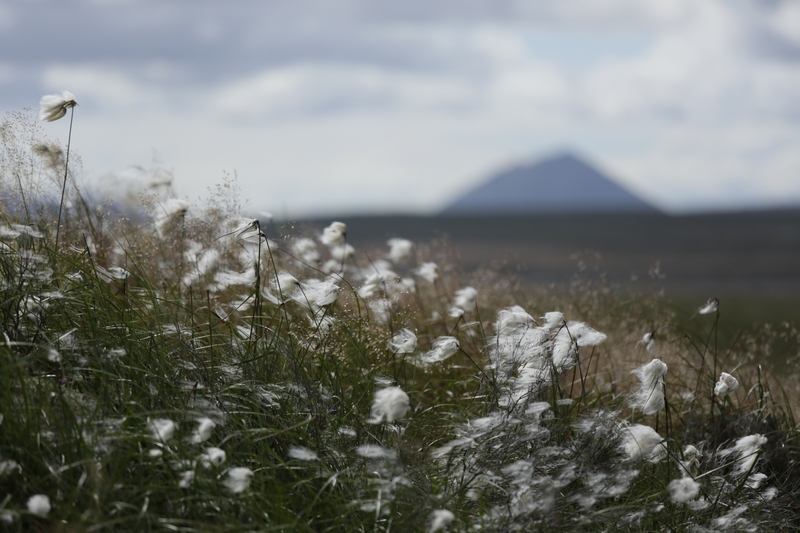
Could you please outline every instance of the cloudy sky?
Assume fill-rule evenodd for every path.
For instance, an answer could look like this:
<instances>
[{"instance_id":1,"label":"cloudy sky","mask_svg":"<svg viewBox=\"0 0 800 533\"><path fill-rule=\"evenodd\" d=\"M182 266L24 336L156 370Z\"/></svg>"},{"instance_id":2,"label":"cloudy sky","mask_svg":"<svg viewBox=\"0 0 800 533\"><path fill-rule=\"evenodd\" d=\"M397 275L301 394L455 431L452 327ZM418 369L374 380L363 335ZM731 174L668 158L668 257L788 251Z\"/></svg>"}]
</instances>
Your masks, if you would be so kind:
<instances>
[{"instance_id":1,"label":"cloudy sky","mask_svg":"<svg viewBox=\"0 0 800 533\"><path fill-rule=\"evenodd\" d=\"M70 90L78 98L72 146L82 156L84 180L106 185L132 165L164 167L174 172L177 194L195 200L227 173L235 175L253 213L266 209L280 216L382 211L433 212L496 170L564 150L577 152L654 204L673 212L800 202L800 2L775 0L293 0L278 1L136 0L0 0L0 113L38 105L41 94ZM43 125L48 137L65 140L69 123L64 120Z\"/></svg>"}]
</instances>

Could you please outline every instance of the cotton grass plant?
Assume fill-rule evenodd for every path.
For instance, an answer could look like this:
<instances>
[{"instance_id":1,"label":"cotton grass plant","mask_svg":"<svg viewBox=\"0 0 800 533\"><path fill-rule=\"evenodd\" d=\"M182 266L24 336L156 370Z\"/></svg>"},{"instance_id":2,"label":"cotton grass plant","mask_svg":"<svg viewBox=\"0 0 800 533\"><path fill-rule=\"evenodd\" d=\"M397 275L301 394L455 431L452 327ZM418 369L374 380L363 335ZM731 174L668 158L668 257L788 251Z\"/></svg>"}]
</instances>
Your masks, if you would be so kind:
<instances>
[{"instance_id":1,"label":"cotton grass plant","mask_svg":"<svg viewBox=\"0 0 800 533\"><path fill-rule=\"evenodd\" d=\"M94 209L68 210L58 246L59 219L44 207L35 221L12 205L3 208L0 257L3 293L0 353L0 522L8 530L345 531L717 531L798 529L798 451L790 388L782 389L759 354L771 345L758 333L742 335L731 346L719 346L719 329L724 322L718 301L692 317L654 299L627 300L601 281L579 278L563 291L542 290L491 269L461 275L447 247L396 239L384 250L358 250L346 242L347 228L340 221L323 230L266 234L258 221L244 216L232 181L225 179L206 204L156 196L144 197L149 217L108 219ZM657 329L659 343L639 342ZM66 196L72 205L83 205L79 196ZM4 176L4 186L25 182ZM5 154L24 148L5 145Z\"/></svg>"}]
</instances>

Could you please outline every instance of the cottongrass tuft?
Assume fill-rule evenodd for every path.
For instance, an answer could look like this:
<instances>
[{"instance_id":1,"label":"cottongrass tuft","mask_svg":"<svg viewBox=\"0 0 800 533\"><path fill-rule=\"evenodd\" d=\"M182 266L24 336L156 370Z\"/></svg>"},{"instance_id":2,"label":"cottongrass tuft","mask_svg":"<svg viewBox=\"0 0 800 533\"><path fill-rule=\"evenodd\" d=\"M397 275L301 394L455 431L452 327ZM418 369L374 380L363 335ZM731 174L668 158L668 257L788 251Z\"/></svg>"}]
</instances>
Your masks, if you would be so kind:
<instances>
[{"instance_id":1,"label":"cottongrass tuft","mask_svg":"<svg viewBox=\"0 0 800 533\"><path fill-rule=\"evenodd\" d=\"M195 470L188 470L180 473L179 487L184 488L188 488L192 486L194 482L195 476Z\"/></svg>"},{"instance_id":2,"label":"cottongrass tuft","mask_svg":"<svg viewBox=\"0 0 800 533\"><path fill-rule=\"evenodd\" d=\"M71 92L64 90L61 95L45 95L41 98L39 114L40 120L52 122L65 116L68 109L75 107L77 103L75 96Z\"/></svg>"},{"instance_id":3,"label":"cottongrass tuft","mask_svg":"<svg viewBox=\"0 0 800 533\"><path fill-rule=\"evenodd\" d=\"M668 486L671 501L674 503L685 503L695 498L699 494L700 486L693 478L686 476L671 481Z\"/></svg>"},{"instance_id":4,"label":"cottongrass tuft","mask_svg":"<svg viewBox=\"0 0 800 533\"><path fill-rule=\"evenodd\" d=\"M653 359L652 361L636 369L632 372L639 378L640 382L639 387L635 393L632 403L634 407L640 409L644 414L649 415L657 413L664 408L665 404L664 389L664 377L668 369L666 364L659 359Z\"/></svg>"},{"instance_id":5,"label":"cottongrass tuft","mask_svg":"<svg viewBox=\"0 0 800 533\"><path fill-rule=\"evenodd\" d=\"M478 292L474 287L468 286L455 291L454 306L464 310L466 313L476 309Z\"/></svg>"},{"instance_id":6,"label":"cottongrass tuft","mask_svg":"<svg viewBox=\"0 0 800 533\"><path fill-rule=\"evenodd\" d=\"M201 465L205 468L217 467L222 465L226 459L226 452L220 448L214 447L208 447L198 458Z\"/></svg>"},{"instance_id":7,"label":"cottongrass tuft","mask_svg":"<svg viewBox=\"0 0 800 533\"><path fill-rule=\"evenodd\" d=\"M697 313L701 315L711 314L717 312L719 308L719 300L716 298L710 298L705 304L697 309Z\"/></svg>"},{"instance_id":8,"label":"cottongrass tuft","mask_svg":"<svg viewBox=\"0 0 800 533\"><path fill-rule=\"evenodd\" d=\"M324 228L323 233L320 237L320 241L328 247L338 247L344 245L345 243L347 229L346 224L336 221L331 223L328 227Z\"/></svg>"},{"instance_id":9,"label":"cottongrass tuft","mask_svg":"<svg viewBox=\"0 0 800 533\"><path fill-rule=\"evenodd\" d=\"M519 328L531 328L535 323L534 318L518 305L503 309L498 312L497 319L495 323L495 329L499 335L507 335Z\"/></svg>"},{"instance_id":10,"label":"cottongrass tuft","mask_svg":"<svg viewBox=\"0 0 800 533\"><path fill-rule=\"evenodd\" d=\"M430 262L426 262L421 265L416 269L412 272L418 276L430 283L434 283L439 276L438 271L438 267L436 263Z\"/></svg>"},{"instance_id":11,"label":"cottongrass tuft","mask_svg":"<svg viewBox=\"0 0 800 533\"><path fill-rule=\"evenodd\" d=\"M759 434L748 435L737 440L733 447L719 452L719 457L726 457L733 454L737 457L734 472L735 476L745 474L751 471L755 465L760 451L763 445L767 443L767 438Z\"/></svg>"},{"instance_id":12,"label":"cottongrass tuft","mask_svg":"<svg viewBox=\"0 0 800 533\"><path fill-rule=\"evenodd\" d=\"M313 451L305 447L297 446L289 446L288 454L291 458L302 461L316 461L319 459L317 454Z\"/></svg>"},{"instance_id":13,"label":"cottongrass tuft","mask_svg":"<svg viewBox=\"0 0 800 533\"><path fill-rule=\"evenodd\" d=\"M664 440L654 429L649 426L638 424L633 424L622 429L623 437L623 441L621 447L629 460L638 460L642 459L651 460L658 458L660 449Z\"/></svg>"},{"instance_id":14,"label":"cottongrass tuft","mask_svg":"<svg viewBox=\"0 0 800 533\"><path fill-rule=\"evenodd\" d=\"M390 460L395 458L397 454L395 450L382 447L382 446L374 444L367 444L359 446L355 449L356 453L360 456L367 459L388 459Z\"/></svg>"},{"instance_id":15,"label":"cottongrass tuft","mask_svg":"<svg viewBox=\"0 0 800 533\"><path fill-rule=\"evenodd\" d=\"M714 394L721 399L725 398L729 394L737 390L739 386L739 383L737 379L728 373L722 372L719 379L714 388Z\"/></svg>"},{"instance_id":16,"label":"cottongrass tuft","mask_svg":"<svg viewBox=\"0 0 800 533\"><path fill-rule=\"evenodd\" d=\"M399 264L404 263L410 256L413 250L414 244L410 240L399 238L393 238L388 240L387 244L390 248L388 256L392 263Z\"/></svg>"},{"instance_id":17,"label":"cottongrass tuft","mask_svg":"<svg viewBox=\"0 0 800 533\"><path fill-rule=\"evenodd\" d=\"M374 399L371 410L370 417L366 422L370 424L378 424L384 421L391 423L404 417L410 409L410 400L407 394L399 387L388 387L375 392Z\"/></svg>"},{"instance_id":18,"label":"cottongrass tuft","mask_svg":"<svg viewBox=\"0 0 800 533\"><path fill-rule=\"evenodd\" d=\"M387 344L389 350L398 355L405 354L412 354L416 349L418 340L415 334L407 328L400 329Z\"/></svg>"},{"instance_id":19,"label":"cottongrass tuft","mask_svg":"<svg viewBox=\"0 0 800 533\"><path fill-rule=\"evenodd\" d=\"M655 335L655 331L651 332L645 333L637 344L644 346L646 351L651 351L655 348L656 344Z\"/></svg>"},{"instance_id":20,"label":"cottongrass tuft","mask_svg":"<svg viewBox=\"0 0 800 533\"><path fill-rule=\"evenodd\" d=\"M433 510L429 533L433 533L442 530L447 529L454 520L455 516L452 512L446 509Z\"/></svg>"},{"instance_id":21,"label":"cottongrass tuft","mask_svg":"<svg viewBox=\"0 0 800 533\"><path fill-rule=\"evenodd\" d=\"M192 436L191 441L193 443L200 443L204 442L210 438L213 431L216 426L215 422L209 418L205 417L198 420L198 426Z\"/></svg>"},{"instance_id":22,"label":"cottongrass tuft","mask_svg":"<svg viewBox=\"0 0 800 533\"><path fill-rule=\"evenodd\" d=\"M27 508L30 513L43 518L49 514L51 510L51 504L48 495L38 494L29 498L27 502Z\"/></svg>"},{"instance_id":23,"label":"cottongrass tuft","mask_svg":"<svg viewBox=\"0 0 800 533\"><path fill-rule=\"evenodd\" d=\"M177 428L176 424L171 419L154 419L149 422L148 427L152 437L155 441L166 442L172 439Z\"/></svg>"},{"instance_id":24,"label":"cottongrass tuft","mask_svg":"<svg viewBox=\"0 0 800 533\"><path fill-rule=\"evenodd\" d=\"M223 483L229 491L234 494L238 494L244 492L250 486L254 473L250 468L244 467L235 467L228 470L226 478Z\"/></svg>"},{"instance_id":25,"label":"cottongrass tuft","mask_svg":"<svg viewBox=\"0 0 800 533\"><path fill-rule=\"evenodd\" d=\"M443 336L436 339L432 345L431 349L425 354L419 357L419 362L425 365L441 362L456 354L460 348L460 343L455 337L449 336Z\"/></svg>"}]
</instances>

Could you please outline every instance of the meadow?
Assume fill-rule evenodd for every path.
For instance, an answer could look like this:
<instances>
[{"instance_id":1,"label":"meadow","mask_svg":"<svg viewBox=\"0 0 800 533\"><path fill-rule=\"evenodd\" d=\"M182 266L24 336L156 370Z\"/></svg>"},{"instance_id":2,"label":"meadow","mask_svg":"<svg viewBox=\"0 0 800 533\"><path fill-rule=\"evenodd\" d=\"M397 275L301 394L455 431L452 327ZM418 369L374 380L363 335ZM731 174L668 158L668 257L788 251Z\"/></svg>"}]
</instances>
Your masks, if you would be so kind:
<instances>
[{"instance_id":1,"label":"meadow","mask_svg":"<svg viewBox=\"0 0 800 533\"><path fill-rule=\"evenodd\" d=\"M491 266L464 271L452 246L394 238L381 247L355 248L348 225L331 220L322 231L299 232L246 217L233 180L225 178L204 202L193 203L171 196L169 184L155 178L132 212L89 199L77 186L60 144L47 141L30 112L7 115L2 125L0 259L2 294L0 309L0 527L12 531L569 531L790 531L800 529L800 447L793 411L800 397L794 353L776 374L769 359L776 346L797 346L798 333L790 324L739 331L732 340L724 332L725 301L703 300L684 310L651 294L625 295L601 279L576 275L563 287L540 286Z\"/></svg>"}]
</instances>

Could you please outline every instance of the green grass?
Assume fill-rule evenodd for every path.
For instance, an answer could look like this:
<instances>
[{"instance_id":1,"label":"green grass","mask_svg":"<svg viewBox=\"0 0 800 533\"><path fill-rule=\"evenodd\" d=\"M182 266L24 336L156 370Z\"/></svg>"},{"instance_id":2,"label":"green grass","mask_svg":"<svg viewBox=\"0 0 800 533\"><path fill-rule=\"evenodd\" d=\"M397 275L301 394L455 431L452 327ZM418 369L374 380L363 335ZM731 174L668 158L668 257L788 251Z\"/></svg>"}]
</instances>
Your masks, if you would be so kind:
<instances>
[{"instance_id":1,"label":"green grass","mask_svg":"<svg viewBox=\"0 0 800 533\"><path fill-rule=\"evenodd\" d=\"M256 226L243 224L232 184L227 181L209 204L165 215L165 200L153 195L147 202L156 220L115 218L91 208L73 188L57 248L54 210L24 180L6 181L3 212L0 365L0 461L7 461L0 470L0 526L13 531L430 531L437 509L454 513L449 531L728 531L800 529L797 428L791 411L798 398L791 360L776 378L767 363L776 345L796 352L796 332L790 327L726 333L725 314L696 315L649 297L623 297L601 281L580 279L560 290L542 289L488 269L464 276L447 246L420 243L406 264L379 263L384 250L356 251L352 257L325 265L331 252L320 245L320 262L300 262L289 238L266 243ZM664 407L649 415L630 405L639 382L629 372L657 357L666 362ZM376 390L397 385L410 397L411 410L394 422L368 423ZM533 324L496 332L498 311L517 304L538 321L548 311L561 311L567 319L544 332ZM433 284L418 278L413 289L388 273L372 295L358 294L369 275L391 267L397 278L414 278L414 268L426 260L438 263L440 276ZM653 428L665 441L642 458L629 456L625 447L635 423ZM462 349L444 361L423 365L419 359L440 336L455 335ZM456 319L449 315L455 291L469 284L478 290L477 307ZM419 344L412 354L393 354L386 344L401 327L415 331ZM699 493L684 504L670 496L669 483L688 474L699 484ZM757 434L767 437L751 464L730 450L740 438ZM314 278L338 285L336 301L309 309ZM714 386L722 370L736 376L741 387L725 398L714 396ZM250 468L252 483L238 494L228 488L230 468ZM38 493L48 496L52 509L43 517L28 512L27 500ZM204 466L199 456L210 445L226 452L224 464ZM150 428L160 418L177 424L175 434L162 442ZM203 416L216 422L209 439L198 444L191 439ZM607 335L605 342L582 340L581 327L578 320ZM573 350L574 365L558 365L552 354L561 346ZM289 272L305 285L274 287L280 272ZM687 444L698 449L697 465L685 470ZM524 351L518 342L534 330L543 337ZM654 329L657 343L651 352L637 341ZM208 249L219 259L195 272ZM387 299L384 316L373 308L380 299ZM317 459L304 460L298 450L312 450ZM15 160L6 141L6 162ZM231 275L252 273L231 284Z\"/></svg>"}]
</instances>

